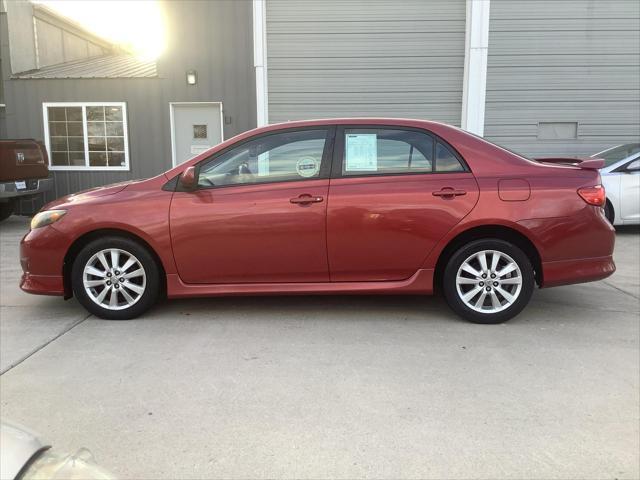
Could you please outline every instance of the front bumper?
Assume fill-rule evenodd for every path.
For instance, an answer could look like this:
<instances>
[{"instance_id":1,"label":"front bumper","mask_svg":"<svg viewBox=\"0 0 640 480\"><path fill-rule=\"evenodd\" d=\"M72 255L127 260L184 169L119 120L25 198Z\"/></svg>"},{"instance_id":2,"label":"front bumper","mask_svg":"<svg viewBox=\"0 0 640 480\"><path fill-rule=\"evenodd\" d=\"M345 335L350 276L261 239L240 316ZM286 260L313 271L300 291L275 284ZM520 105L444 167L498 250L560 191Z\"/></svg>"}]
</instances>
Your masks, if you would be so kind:
<instances>
[{"instance_id":1,"label":"front bumper","mask_svg":"<svg viewBox=\"0 0 640 480\"><path fill-rule=\"evenodd\" d=\"M28 293L48 295L64 295L64 280L63 275L64 257L71 243L67 237L50 226L44 227L29 231L22 240L20 244L20 261L23 273L20 283L20 288Z\"/></svg>"},{"instance_id":2,"label":"front bumper","mask_svg":"<svg viewBox=\"0 0 640 480\"><path fill-rule=\"evenodd\" d=\"M48 177L50 178L24 180L27 188L23 189L18 189L15 182L0 182L0 199L6 199L39 194L51 190L53 187L53 177Z\"/></svg>"},{"instance_id":3,"label":"front bumper","mask_svg":"<svg viewBox=\"0 0 640 480\"><path fill-rule=\"evenodd\" d=\"M20 288L27 293L42 295L64 296L64 283L62 275L53 276L39 275L34 275L24 271L20 281Z\"/></svg>"}]
</instances>

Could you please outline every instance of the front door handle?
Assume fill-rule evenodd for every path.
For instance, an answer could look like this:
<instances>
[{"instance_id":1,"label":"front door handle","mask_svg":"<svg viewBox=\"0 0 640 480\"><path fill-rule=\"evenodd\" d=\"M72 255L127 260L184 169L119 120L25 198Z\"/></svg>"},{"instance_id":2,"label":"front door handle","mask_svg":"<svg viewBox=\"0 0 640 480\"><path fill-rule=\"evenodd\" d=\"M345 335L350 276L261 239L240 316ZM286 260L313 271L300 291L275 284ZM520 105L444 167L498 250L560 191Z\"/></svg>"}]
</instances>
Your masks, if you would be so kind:
<instances>
[{"instance_id":1,"label":"front door handle","mask_svg":"<svg viewBox=\"0 0 640 480\"><path fill-rule=\"evenodd\" d=\"M455 189L454 189L450 187L446 187L442 189L438 191L436 191L432 192L433 196L448 198L453 198L451 197L466 195L467 192L463 190Z\"/></svg>"},{"instance_id":2,"label":"front door handle","mask_svg":"<svg viewBox=\"0 0 640 480\"><path fill-rule=\"evenodd\" d=\"M313 203L318 203L323 201L323 197L321 196L314 196L306 194L304 194L297 197L293 198L290 199L290 203L294 204L305 205Z\"/></svg>"}]
</instances>

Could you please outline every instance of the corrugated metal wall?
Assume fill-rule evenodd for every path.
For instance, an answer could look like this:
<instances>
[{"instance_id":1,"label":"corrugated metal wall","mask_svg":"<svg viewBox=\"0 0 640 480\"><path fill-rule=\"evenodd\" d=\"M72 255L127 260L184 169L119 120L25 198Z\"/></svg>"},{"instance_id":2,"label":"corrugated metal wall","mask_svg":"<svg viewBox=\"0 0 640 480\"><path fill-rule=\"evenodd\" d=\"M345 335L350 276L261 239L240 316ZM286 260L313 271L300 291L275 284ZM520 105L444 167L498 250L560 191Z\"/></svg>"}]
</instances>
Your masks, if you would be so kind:
<instances>
[{"instance_id":1,"label":"corrugated metal wall","mask_svg":"<svg viewBox=\"0 0 640 480\"><path fill-rule=\"evenodd\" d=\"M615 144L640 140L640 3L636 0L530 0L526 1L492 0L491 6L488 60L485 135L490 140L529 155L572 154L591 154ZM577 138L539 139L539 122L549 122L542 129L564 122L578 122Z\"/></svg>"},{"instance_id":2,"label":"corrugated metal wall","mask_svg":"<svg viewBox=\"0 0 640 480\"><path fill-rule=\"evenodd\" d=\"M397 0L392 2L379 0L267 0L267 28L269 111L269 122L324 117L362 116L415 117L460 124L464 58L465 26L465 0Z\"/></svg>"}]
</instances>

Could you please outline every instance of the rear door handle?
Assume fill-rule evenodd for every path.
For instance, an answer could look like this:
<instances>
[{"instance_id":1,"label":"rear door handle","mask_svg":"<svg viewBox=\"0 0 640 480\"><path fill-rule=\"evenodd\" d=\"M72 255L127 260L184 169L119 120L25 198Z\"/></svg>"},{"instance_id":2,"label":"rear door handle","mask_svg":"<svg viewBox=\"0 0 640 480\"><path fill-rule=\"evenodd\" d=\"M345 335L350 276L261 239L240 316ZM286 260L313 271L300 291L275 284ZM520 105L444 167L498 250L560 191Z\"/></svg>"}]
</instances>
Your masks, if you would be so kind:
<instances>
[{"instance_id":1,"label":"rear door handle","mask_svg":"<svg viewBox=\"0 0 640 480\"><path fill-rule=\"evenodd\" d=\"M323 197L321 196L314 196L306 194L304 194L297 197L293 198L290 199L290 203L295 204L305 205L313 203L318 203L323 201Z\"/></svg>"},{"instance_id":2,"label":"rear door handle","mask_svg":"<svg viewBox=\"0 0 640 480\"><path fill-rule=\"evenodd\" d=\"M449 187L445 187L439 191L435 191L433 192L433 196L442 197L446 197L444 198L450 197L461 196L466 195L467 192L463 190L455 189Z\"/></svg>"}]
</instances>

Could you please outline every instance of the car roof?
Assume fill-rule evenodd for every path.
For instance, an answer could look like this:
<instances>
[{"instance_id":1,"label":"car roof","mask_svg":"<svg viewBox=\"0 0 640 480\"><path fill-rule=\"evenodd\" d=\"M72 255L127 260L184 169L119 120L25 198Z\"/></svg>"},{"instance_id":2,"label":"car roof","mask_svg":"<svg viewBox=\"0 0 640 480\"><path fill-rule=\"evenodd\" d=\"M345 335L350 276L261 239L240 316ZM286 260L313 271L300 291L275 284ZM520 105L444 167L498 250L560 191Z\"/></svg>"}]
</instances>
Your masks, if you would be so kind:
<instances>
[{"instance_id":1,"label":"car roof","mask_svg":"<svg viewBox=\"0 0 640 480\"><path fill-rule=\"evenodd\" d=\"M376 117L344 117L342 118L330 118L303 120L298 120L275 123L253 130L257 133L262 130L267 131L286 128L290 128L314 126L364 124L379 125L413 126L425 128L432 127L451 127L450 125L440 122L428 120L404 118Z\"/></svg>"}]
</instances>

